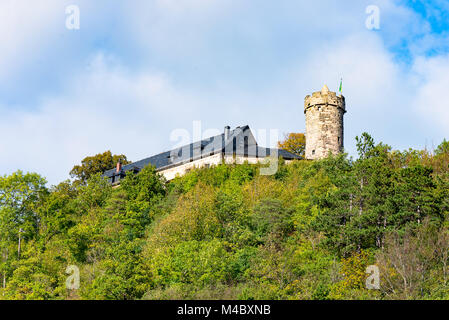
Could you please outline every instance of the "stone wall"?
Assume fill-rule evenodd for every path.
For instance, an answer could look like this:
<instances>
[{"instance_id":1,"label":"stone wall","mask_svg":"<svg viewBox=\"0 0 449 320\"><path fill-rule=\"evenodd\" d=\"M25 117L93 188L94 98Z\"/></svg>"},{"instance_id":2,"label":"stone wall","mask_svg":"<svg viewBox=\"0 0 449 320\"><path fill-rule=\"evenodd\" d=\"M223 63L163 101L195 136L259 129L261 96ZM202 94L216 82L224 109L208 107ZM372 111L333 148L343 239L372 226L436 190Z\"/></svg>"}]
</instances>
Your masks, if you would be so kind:
<instances>
[{"instance_id":1,"label":"stone wall","mask_svg":"<svg viewBox=\"0 0 449 320\"><path fill-rule=\"evenodd\" d=\"M335 92L330 92L326 85L321 92L313 92L312 96L306 96L304 110L306 121L306 148L305 153L306 159L318 159L326 157L330 152L337 154L343 151L344 141L344 133L343 118L345 111L345 98L342 96L337 96Z\"/></svg>"},{"instance_id":2,"label":"stone wall","mask_svg":"<svg viewBox=\"0 0 449 320\"><path fill-rule=\"evenodd\" d=\"M171 168L159 170L160 175L161 174L169 181L173 179L177 176L182 176L191 170L195 168L201 168L207 166L215 166L221 164L223 161L227 164L231 164L235 163L238 164L242 164L246 161L251 164L256 164L263 161L265 158L250 157L240 156L224 156L220 153L204 158L200 159L177 166ZM288 163L287 164L291 162L291 159L284 162Z\"/></svg>"},{"instance_id":3,"label":"stone wall","mask_svg":"<svg viewBox=\"0 0 449 320\"><path fill-rule=\"evenodd\" d=\"M222 157L221 153L204 158L203 158L190 162L177 166L169 168L164 170L164 168L158 172L163 175L167 180L171 180L178 176L182 176L186 173L194 168L199 168L207 166L217 165L222 162Z\"/></svg>"}]
</instances>

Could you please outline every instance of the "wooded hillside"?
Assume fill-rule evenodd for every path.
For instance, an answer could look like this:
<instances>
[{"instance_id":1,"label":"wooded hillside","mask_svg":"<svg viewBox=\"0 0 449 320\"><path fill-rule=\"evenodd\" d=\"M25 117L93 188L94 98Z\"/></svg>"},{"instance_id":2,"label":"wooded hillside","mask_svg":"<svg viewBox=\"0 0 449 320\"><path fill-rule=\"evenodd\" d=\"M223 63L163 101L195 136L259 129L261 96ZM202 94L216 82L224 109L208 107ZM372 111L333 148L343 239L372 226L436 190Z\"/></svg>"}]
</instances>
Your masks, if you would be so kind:
<instances>
[{"instance_id":1,"label":"wooded hillside","mask_svg":"<svg viewBox=\"0 0 449 320\"><path fill-rule=\"evenodd\" d=\"M136 175L129 174L118 188L114 189L97 173L85 181L64 182L48 190L44 178L36 174L18 172L0 178L0 299L430 299L449 299L449 143L445 141L434 151L418 150L394 151L383 143L375 144L370 135L364 134L357 140L358 160L349 159L345 154L316 161L297 161L289 165L281 164L274 176L262 176L258 165L223 165L191 171L185 176L168 183L158 176L151 166ZM80 286L78 290L67 290L65 269L71 264L80 269ZM368 265L377 265L380 272L380 290L368 290L365 285Z\"/></svg>"}]
</instances>

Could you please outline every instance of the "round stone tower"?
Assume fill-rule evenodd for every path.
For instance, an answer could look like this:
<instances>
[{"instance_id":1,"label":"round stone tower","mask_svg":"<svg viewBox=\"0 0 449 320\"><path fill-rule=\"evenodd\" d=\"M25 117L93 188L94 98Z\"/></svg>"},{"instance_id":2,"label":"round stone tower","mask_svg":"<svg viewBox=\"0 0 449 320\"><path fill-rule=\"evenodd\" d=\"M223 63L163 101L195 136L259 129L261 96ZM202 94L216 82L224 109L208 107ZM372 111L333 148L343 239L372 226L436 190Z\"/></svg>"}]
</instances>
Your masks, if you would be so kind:
<instances>
[{"instance_id":1,"label":"round stone tower","mask_svg":"<svg viewBox=\"0 0 449 320\"><path fill-rule=\"evenodd\" d=\"M343 132L344 134L343 119L344 113L346 113L344 96L339 96L334 92L329 91L328 87L325 85L320 92L315 92L311 95L305 96L305 103L304 110L306 122L306 148L305 153L306 159L318 159L326 157L329 153L338 154L343 150Z\"/></svg>"}]
</instances>

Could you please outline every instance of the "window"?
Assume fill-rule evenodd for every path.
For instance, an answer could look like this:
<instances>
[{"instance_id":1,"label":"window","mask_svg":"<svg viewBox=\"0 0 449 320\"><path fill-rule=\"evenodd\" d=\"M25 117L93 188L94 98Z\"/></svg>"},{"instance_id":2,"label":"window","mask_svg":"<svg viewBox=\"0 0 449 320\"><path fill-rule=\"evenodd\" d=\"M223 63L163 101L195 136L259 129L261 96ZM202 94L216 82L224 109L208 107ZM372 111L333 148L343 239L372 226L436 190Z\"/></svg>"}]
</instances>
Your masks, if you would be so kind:
<instances>
[{"instance_id":1,"label":"window","mask_svg":"<svg viewBox=\"0 0 449 320\"><path fill-rule=\"evenodd\" d=\"M340 137L338 137L338 143L340 143Z\"/></svg>"},{"instance_id":2,"label":"window","mask_svg":"<svg viewBox=\"0 0 449 320\"><path fill-rule=\"evenodd\" d=\"M312 150L312 155L315 155L315 150Z\"/></svg>"},{"instance_id":3,"label":"window","mask_svg":"<svg viewBox=\"0 0 449 320\"><path fill-rule=\"evenodd\" d=\"M246 136L244 138L244 156L247 157L248 157L248 150L249 142L249 138L250 137Z\"/></svg>"}]
</instances>

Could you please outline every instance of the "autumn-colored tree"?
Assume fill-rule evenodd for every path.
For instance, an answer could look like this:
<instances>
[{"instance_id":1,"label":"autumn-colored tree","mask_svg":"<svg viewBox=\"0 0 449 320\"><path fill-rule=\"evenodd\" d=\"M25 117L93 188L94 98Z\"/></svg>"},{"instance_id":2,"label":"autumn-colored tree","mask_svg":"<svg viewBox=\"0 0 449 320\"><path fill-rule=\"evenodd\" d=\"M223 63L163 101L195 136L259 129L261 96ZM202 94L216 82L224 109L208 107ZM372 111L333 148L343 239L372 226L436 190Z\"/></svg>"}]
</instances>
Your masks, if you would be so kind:
<instances>
[{"instance_id":1,"label":"autumn-colored tree","mask_svg":"<svg viewBox=\"0 0 449 320\"><path fill-rule=\"evenodd\" d=\"M127 160L126 156L122 154L120 155L112 155L111 151L106 151L106 152L98 154L94 156L89 156L85 158L81 161L81 165L75 165L70 173L71 177L75 178L83 183L84 183L92 176L97 173L101 173L107 170L114 168L119 160L124 165L131 163L131 162Z\"/></svg>"},{"instance_id":2,"label":"autumn-colored tree","mask_svg":"<svg viewBox=\"0 0 449 320\"><path fill-rule=\"evenodd\" d=\"M306 143L305 135L302 133L289 133L284 136L284 140L278 142L278 146L279 148L290 152L300 156L304 156L305 149Z\"/></svg>"},{"instance_id":3,"label":"autumn-colored tree","mask_svg":"<svg viewBox=\"0 0 449 320\"><path fill-rule=\"evenodd\" d=\"M369 251L361 250L361 252L348 257L341 260L340 273L340 281L337 282L331 287L330 298L335 299L360 298L368 292L363 292L365 288L365 281L367 277L366 271L366 267L373 262L372 256Z\"/></svg>"},{"instance_id":4,"label":"autumn-colored tree","mask_svg":"<svg viewBox=\"0 0 449 320\"><path fill-rule=\"evenodd\" d=\"M449 142L445 140L443 140L443 141L434 151L434 156L430 158L430 165L433 167L436 174L441 174L445 172L447 172L447 170L449 166Z\"/></svg>"}]
</instances>

